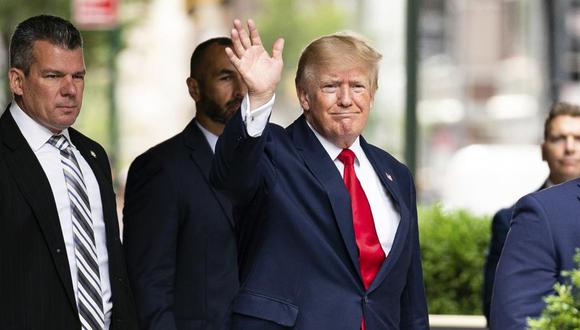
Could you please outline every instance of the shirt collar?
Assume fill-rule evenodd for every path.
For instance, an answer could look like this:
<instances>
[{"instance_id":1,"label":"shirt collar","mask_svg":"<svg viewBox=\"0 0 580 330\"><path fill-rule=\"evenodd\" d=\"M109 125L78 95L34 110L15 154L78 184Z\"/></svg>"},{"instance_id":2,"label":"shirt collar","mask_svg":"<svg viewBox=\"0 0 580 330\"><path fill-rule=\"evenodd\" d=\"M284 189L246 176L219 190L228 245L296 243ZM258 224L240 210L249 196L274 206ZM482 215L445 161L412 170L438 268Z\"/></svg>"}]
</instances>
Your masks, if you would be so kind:
<instances>
[{"instance_id":1,"label":"shirt collar","mask_svg":"<svg viewBox=\"0 0 580 330\"><path fill-rule=\"evenodd\" d=\"M35 152L39 150L46 143L50 137L54 135L51 131L34 120L19 107L17 103L13 101L9 110L18 127L31 148ZM65 136L71 145L72 145L69 134L68 129L65 129L60 133Z\"/></svg>"},{"instance_id":2,"label":"shirt collar","mask_svg":"<svg viewBox=\"0 0 580 330\"><path fill-rule=\"evenodd\" d=\"M315 135L322 145L332 160L336 160L338 156L343 149L337 146L321 135L316 131L308 121L306 121L309 128L313 131ZM356 139L348 149L354 152L356 157L356 161L360 163L361 157L365 154L360 145L360 136L356 138Z\"/></svg>"},{"instance_id":3,"label":"shirt collar","mask_svg":"<svg viewBox=\"0 0 580 330\"><path fill-rule=\"evenodd\" d=\"M215 148L219 137L208 130L204 127L196 120L195 121L195 122L198 127L202 132L211 148L214 153L215 153Z\"/></svg>"}]
</instances>

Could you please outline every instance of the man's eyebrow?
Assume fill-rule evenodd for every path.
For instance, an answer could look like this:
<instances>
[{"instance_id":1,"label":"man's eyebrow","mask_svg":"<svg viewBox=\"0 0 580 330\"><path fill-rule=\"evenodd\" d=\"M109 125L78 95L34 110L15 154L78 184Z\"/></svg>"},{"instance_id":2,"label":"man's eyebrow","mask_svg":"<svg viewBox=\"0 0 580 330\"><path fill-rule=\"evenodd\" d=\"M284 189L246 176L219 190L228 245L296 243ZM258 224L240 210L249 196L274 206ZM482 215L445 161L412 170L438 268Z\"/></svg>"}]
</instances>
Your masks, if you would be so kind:
<instances>
[{"instance_id":1,"label":"man's eyebrow","mask_svg":"<svg viewBox=\"0 0 580 330\"><path fill-rule=\"evenodd\" d=\"M222 70L218 71L218 75L229 74L233 74L234 72L234 70L228 69L220 69Z\"/></svg>"}]
</instances>

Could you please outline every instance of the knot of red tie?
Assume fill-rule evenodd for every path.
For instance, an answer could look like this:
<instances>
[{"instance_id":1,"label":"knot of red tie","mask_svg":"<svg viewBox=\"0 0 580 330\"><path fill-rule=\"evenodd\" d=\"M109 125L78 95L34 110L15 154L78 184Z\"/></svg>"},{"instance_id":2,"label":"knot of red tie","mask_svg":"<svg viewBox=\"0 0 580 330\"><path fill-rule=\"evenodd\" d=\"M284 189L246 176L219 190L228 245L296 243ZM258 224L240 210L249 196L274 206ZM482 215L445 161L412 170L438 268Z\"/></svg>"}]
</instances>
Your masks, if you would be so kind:
<instances>
[{"instance_id":1,"label":"knot of red tie","mask_svg":"<svg viewBox=\"0 0 580 330\"><path fill-rule=\"evenodd\" d=\"M337 158L341 161L344 165L349 166L354 164L355 155L353 151L349 149L343 149L340 153Z\"/></svg>"}]
</instances>

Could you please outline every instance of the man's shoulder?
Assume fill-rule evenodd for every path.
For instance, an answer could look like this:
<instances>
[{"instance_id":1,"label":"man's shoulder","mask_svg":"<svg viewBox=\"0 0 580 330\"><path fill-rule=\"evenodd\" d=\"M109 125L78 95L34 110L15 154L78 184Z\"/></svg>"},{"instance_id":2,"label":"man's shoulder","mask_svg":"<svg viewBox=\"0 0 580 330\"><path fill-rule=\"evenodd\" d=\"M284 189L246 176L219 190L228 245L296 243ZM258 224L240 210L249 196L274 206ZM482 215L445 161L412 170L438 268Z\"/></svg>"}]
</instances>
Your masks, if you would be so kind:
<instances>
[{"instance_id":1,"label":"man's shoulder","mask_svg":"<svg viewBox=\"0 0 580 330\"><path fill-rule=\"evenodd\" d=\"M394 170L404 171L405 172L410 172L406 165L401 162L391 154L383 149L367 142L361 139L361 145L365 151L370 157L370 159L375 160L385 165Z\"/></svg>"},{"instance_id":2,"label":"man's shoulder","mask_svg":"<svg viewBox=\"0 0 580 330\"><path fill-rule=\"evenodd\" d=\"M538 191L532 193L527 195L540 201L545 201L562 200L562 196L580 196L580 178L578 178Z\"/></svg>"},{"instance_id":3,"label":"man's shoulder","mask_svg":"<svg viewBox=\"0 0 580 330\"><path fill-rule=\"evenodd\" d=\"M515 205L514 216L523 210L530 209L540 210L541 214L545 214L552 218L551 222L563 220L562 215L576 214L580 214L580 185L580 179L576 179L557 185L535 192L529 194L523 197Z\"/></svg>"}]
</instances>

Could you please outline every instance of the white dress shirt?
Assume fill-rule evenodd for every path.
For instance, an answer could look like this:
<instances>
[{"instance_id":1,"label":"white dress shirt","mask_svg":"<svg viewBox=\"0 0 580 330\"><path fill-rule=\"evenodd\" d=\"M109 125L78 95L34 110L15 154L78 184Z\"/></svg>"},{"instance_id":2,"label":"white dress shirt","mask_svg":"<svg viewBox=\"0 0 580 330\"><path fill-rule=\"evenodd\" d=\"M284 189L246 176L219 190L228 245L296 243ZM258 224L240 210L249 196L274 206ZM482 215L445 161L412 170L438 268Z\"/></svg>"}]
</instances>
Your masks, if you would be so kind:
<instances>
[{"instance_id":1,"label":"white dress shirt","mask_svg":"<svg viewBox=\"0 0 580 330\"><path fill-rule=\"evenodd\" d=\"M393 245L394 238L400 221L400 215L394 205L390 194L382 184L378 176L360 145L360 141L358 137L349 148L354 152L356 157L354 166L355 172L367 197L370 205L377 234L382 248L387 257ZM266 104L250 112L250 106L249 97L246 95L241 107L241 114L247 129L248 134L253 137L260 136L265 128L271 113L274 101L274 97ZM344 174L344 165L337 157L342 150L322 136L308 123L308 125L322 145L334 163L342 177Z\"/></svg>"},{"instance_id":2,"label":"white dress shirt","mask_svg":"<svg viewBox=\"0 0 580 330\"><path fill-rule=\"evenodd\" d=\"M60 158L60 151L55 147L47 143L50 137L55 134L32 119L15 102L11 103L10 112L16 123L41 165L49 181L57 209L66 250L74 294L78 305L77 283L78 279L73 234L73 227L70 202ZM106 245L106 236L102 205L99 186L95 176L89 165L71 141L68 130L64 129L61 133L67 138L72 147L72 150L80 166L87 189L91 211L98 261L105 319L105 329L109 329L112 309L111 292L108 263L108 253Z\"/></svg>"},{"instance_id":3,"label":"white dress shirt","mask_svg":"<svg viewBox=\"0 0 580 330\"><path fill-rule=\"evenodd\" d=\"M213 153L215 153L215 149L219 136L216 135L211 132L204 127L196 120L195 123L201 131L206 139Z\"/></svg>"}]
</instances>

